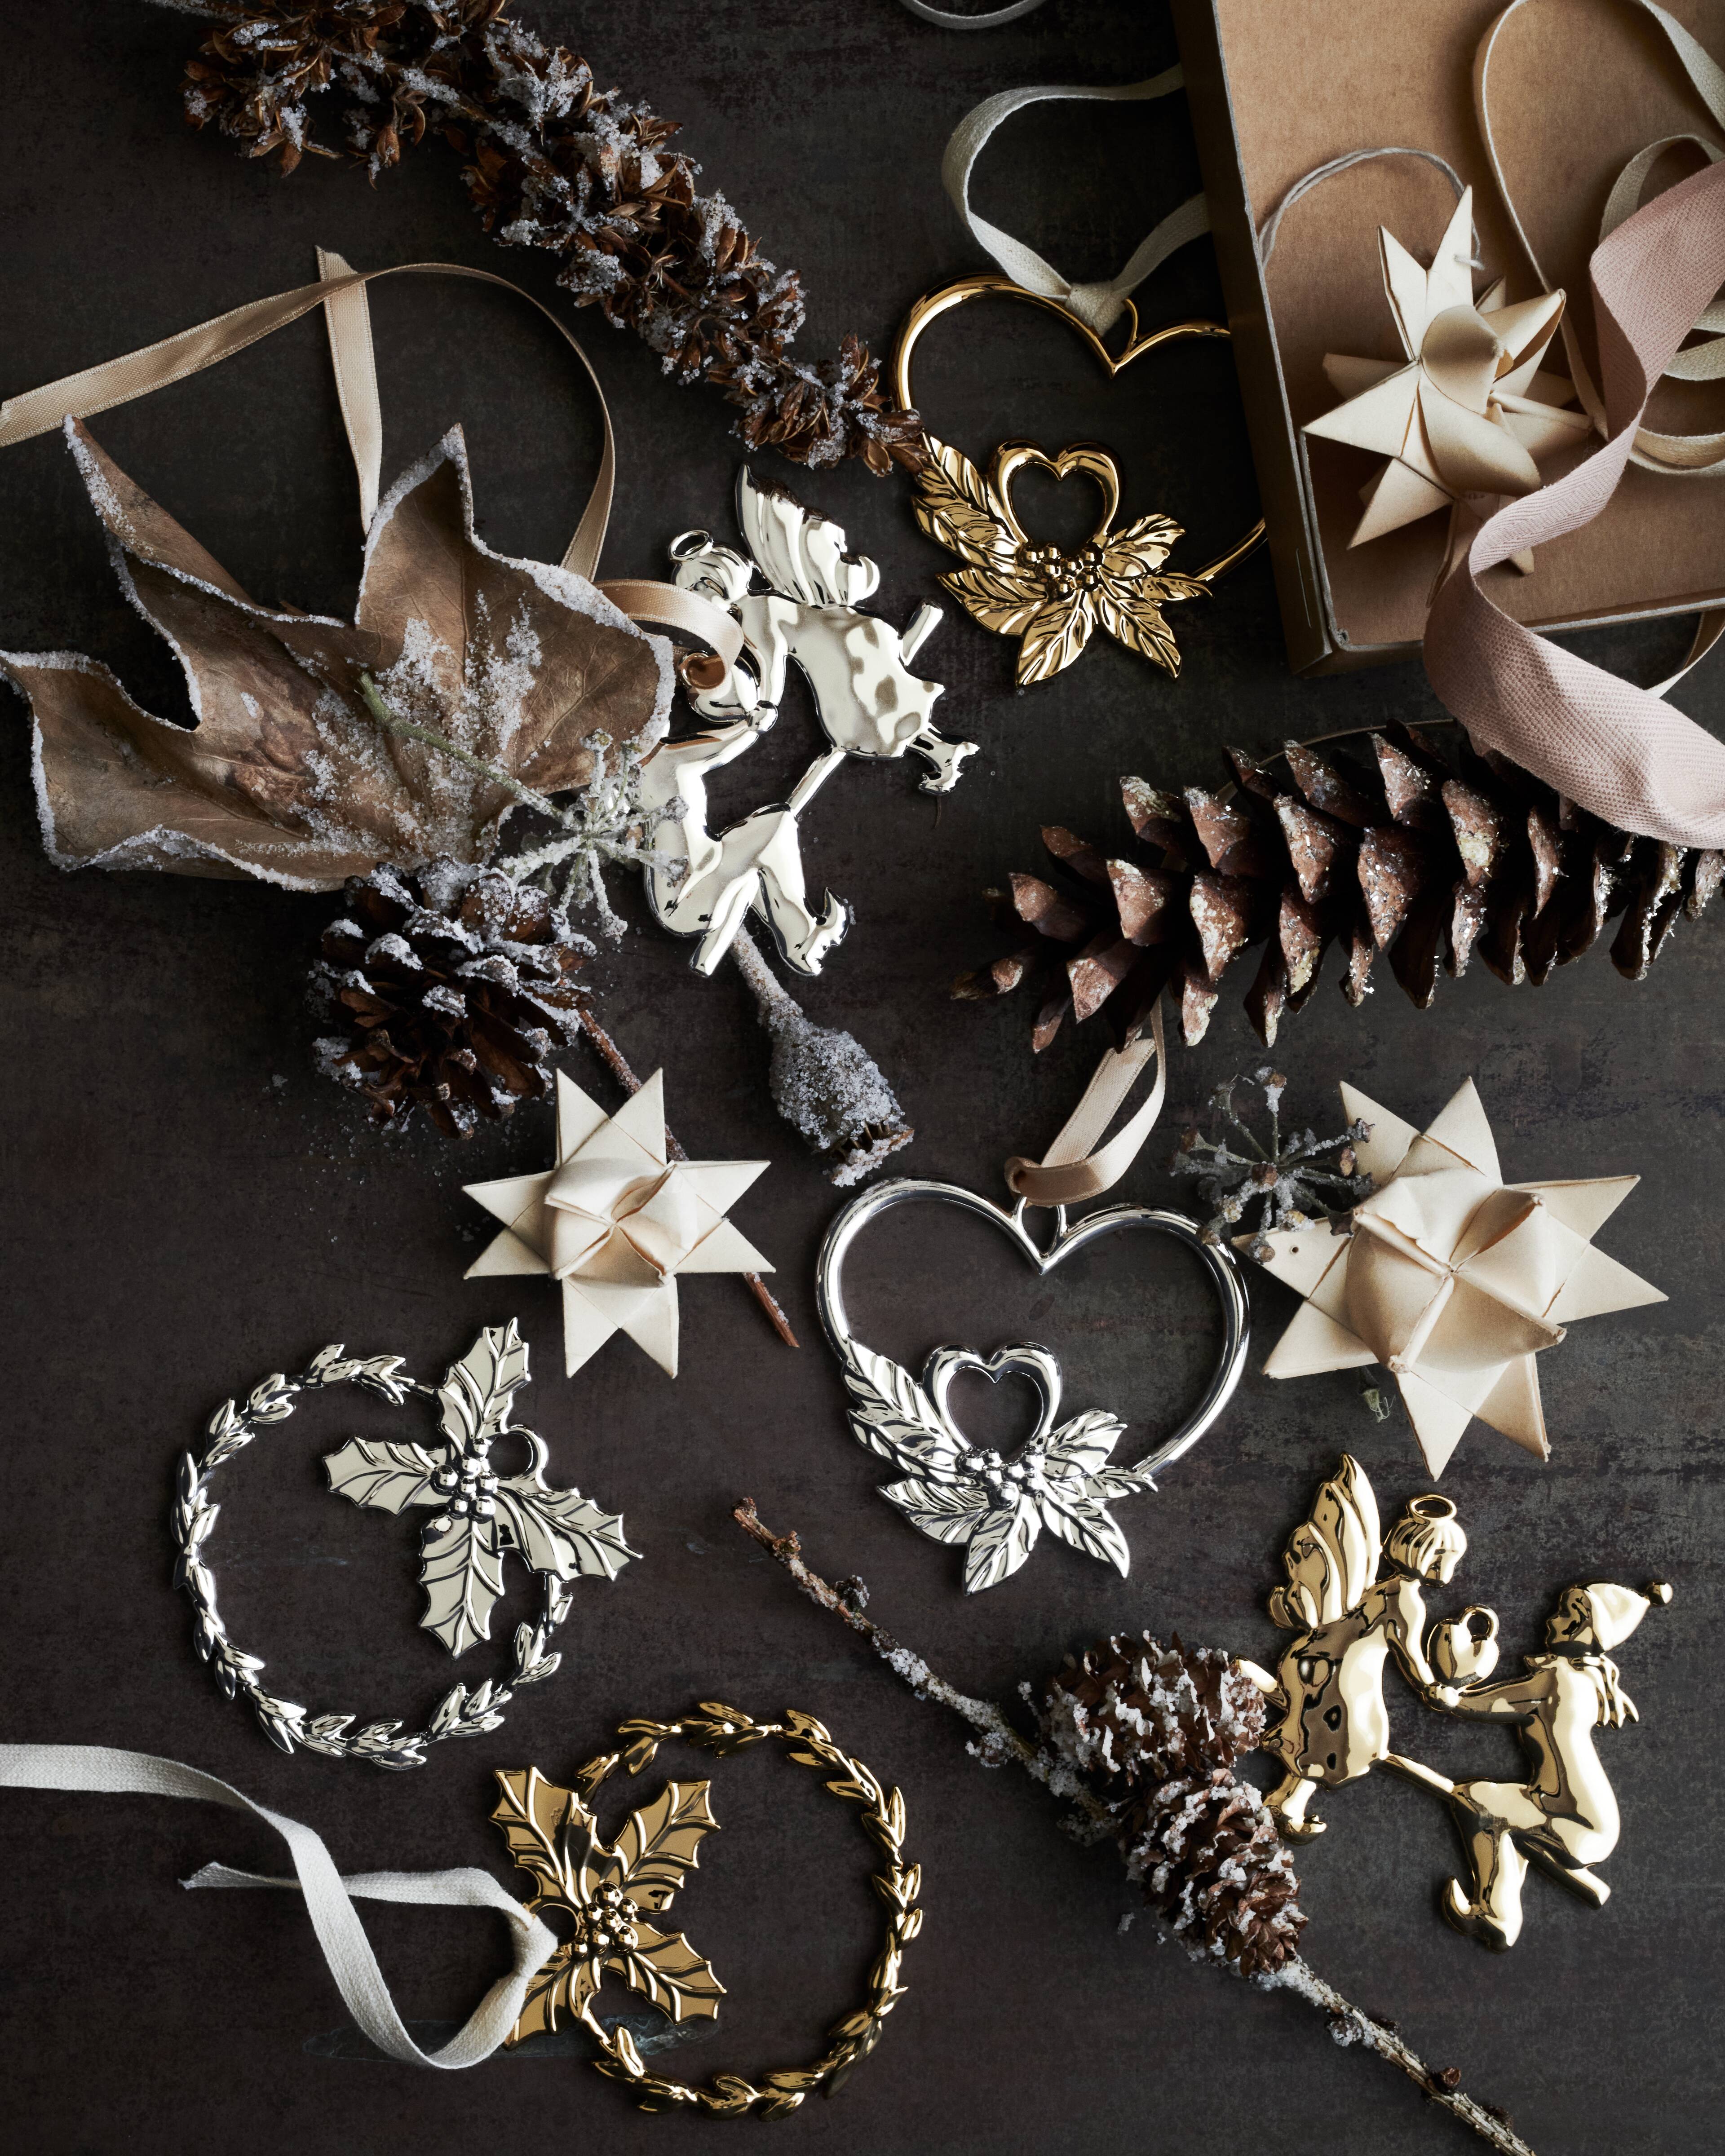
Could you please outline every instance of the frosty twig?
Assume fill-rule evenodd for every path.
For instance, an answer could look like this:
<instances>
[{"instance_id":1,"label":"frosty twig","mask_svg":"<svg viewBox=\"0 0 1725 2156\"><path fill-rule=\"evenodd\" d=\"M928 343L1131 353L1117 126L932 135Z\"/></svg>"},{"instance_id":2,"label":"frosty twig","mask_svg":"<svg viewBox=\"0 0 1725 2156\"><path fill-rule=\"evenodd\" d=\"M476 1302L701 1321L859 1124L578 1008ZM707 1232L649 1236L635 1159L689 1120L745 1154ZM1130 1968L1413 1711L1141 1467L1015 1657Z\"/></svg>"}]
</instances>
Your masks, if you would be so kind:
<instances>
[{"instance_id":1,"label":"frosty twig","mask_svg":"<svg viewBox=\"0 0 1725 2156\"><path fill-rule=\"evenodd\" d=\"M978 1732L981 1741L971 1748L983 1764L1001 1765L1009 1759L1081 1811L1097 1828L1112 1833L1118 1828L1117 1815L1056 1752L1029 1741L994 1704L962 1693L864 1612L867 1593L860 1581L846 1581L836 1589L806 1563L797 1534L775 1535L761 1521L752 1499L744 1498L733 1509L737 1524L787 1571L804 1594L855 1631L919 1698L932 1699L959 1714ZM1504 2156L1534 2156L1528 2145L1512 2131L1506 2115L1461 2092L1459 2069L1431 2067L1390 2027L1355 2008L1298 1954L1289 1953L1276 1972L1253 1979L1263 1987L1283 1989L1326 2012L1337 2044L1362 2044L1397 2067L1430 2099L1442 2107Z\"/></svg>"}]
</instances>

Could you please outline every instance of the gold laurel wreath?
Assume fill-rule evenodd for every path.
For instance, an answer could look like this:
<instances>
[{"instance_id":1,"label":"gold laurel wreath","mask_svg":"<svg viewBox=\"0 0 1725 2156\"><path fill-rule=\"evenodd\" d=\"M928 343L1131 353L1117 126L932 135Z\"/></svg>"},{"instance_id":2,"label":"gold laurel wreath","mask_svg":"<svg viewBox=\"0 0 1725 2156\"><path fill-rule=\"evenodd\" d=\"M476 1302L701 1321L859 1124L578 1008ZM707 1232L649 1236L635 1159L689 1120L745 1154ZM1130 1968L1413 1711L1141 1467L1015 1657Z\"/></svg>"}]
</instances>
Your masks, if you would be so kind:
<instances>
[{"instance_id":1,"label":"gold laurel wreath","mask_svg":"<svg viewBox=\"0 0 1725 2156\"><path fill-rule=\"evenodd\" d=\"M885 1941L871 1968L865 2003L829 2030L829 2048L814 2065L768 2073L758 2086L740 2075L721 2072L704 2086L691 2086L649 2073L625 2025L608 2032L588 2011L581 2016L605 2056L593 2063L609 2077L629 2084L641 2109L655 2112L686 2107L715 2118L786 2117L817 2088L831 2096L879 2042L885 2019L905 1993L897 1979L904 1950L922 1928L920 1866L902 1863L906 1811L900 1789L885 1790L870 1769L843 1752L819 1719L789 1708L779 1722L759 1722L723 1702L703 1702L696 1712L668 1722L631 1718L618 1727L626 1749L591 1759L575 1777L575 1786L589 1803L605 1777L620 1763L632 1776L649 1766L661 1743L678 1738L720 1756L733 1754L769 1738L782 1739L793 1762L832 1776L824 1784L831 1794L859 1807L862 1826L883 1852L885 1861L871 1882L888 1910Z\"/></svg>"}]
</instances>

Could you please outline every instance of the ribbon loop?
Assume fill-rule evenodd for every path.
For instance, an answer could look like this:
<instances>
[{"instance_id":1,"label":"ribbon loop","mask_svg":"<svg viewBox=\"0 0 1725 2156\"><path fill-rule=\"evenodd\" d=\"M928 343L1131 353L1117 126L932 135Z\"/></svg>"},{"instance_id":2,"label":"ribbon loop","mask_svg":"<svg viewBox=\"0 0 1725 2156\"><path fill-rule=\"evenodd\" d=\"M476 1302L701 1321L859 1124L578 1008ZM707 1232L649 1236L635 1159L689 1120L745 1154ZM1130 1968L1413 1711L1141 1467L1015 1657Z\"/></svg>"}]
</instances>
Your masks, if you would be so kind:
<instances>
[{"instance_id":1,"label":"ribbon loop","mask_svg":"<svg viewBox=\"0 0 1725 2156\"><path fill-rule=\"evenodd\" d=\"M1152 1012L1150 1033L1103 1056L1078 1104L1040 1163L1016 1156L1006 1164L1005 1178L1013 1193L1034 1206L1063 1206L1106 1193L1127 1173L1158 1120L1165 1099L1167 1077L1165 1039L1160 997ZM1152 1090L1132 1118L1106 1145L1100 1142L1111 1120L1127 1098L1146 1063L1153 1059L1158 1068Z\"/></svg>"},{"instance_id":2,"label":"ribbon loop","mask_svg":"<svg viewBox=\"0 0 1725 2156\"><path fill-rule=\"evenodd\" d=\"M1075 285L1029 246L979 216L969 206L968 187L972 169L983 147L1004 120L1031 104L1047 100L1140 101L1157 99L1183 88L1183 71L1178 66L1154 78L1125 85L1080 86L1031 85L999 93L982 101L963 117L948 141L941 167L943 185L971 234L1014 282L1066 308L1100 336L1121 316L1127 296L1172 253L1209 230L1208 204L1203 194L1193 197L1161 221L1140 244L1113 280Z\"/></svg>"},{"instance_id":3,"label":"ribbon loop","mask_svg":"<svg viewBox=\"0 0 1725 2156\"><path fill-rule=\"evenodd\" d=\"M267 1887L300 1891L330 1970L349 2012L362 2033L388 2056L404 2063L454 2071L479 2063L501 2046L523 2008L529 1983L558 1946L555 1933L510 1896L490 1875L474 1867L422 1874L384 1872L342 1878L321 1837L311 1829L267 1809L208 1773L151 1755L101 1747L0 1744L0 1787L108 1794L137 1794L208 1802L249 1814L270 1827L286 1842L296 1874L293 1880L270 1878L210 1865L183 1883L189 1888ZM513 1966L490 1989L449 2043L429 2054L415 2044L398 2013L351 1897L356 1895L418 1906L449 1906L494 1910L508 1920L514 1941Z\"/></svg>"}]
</instances>

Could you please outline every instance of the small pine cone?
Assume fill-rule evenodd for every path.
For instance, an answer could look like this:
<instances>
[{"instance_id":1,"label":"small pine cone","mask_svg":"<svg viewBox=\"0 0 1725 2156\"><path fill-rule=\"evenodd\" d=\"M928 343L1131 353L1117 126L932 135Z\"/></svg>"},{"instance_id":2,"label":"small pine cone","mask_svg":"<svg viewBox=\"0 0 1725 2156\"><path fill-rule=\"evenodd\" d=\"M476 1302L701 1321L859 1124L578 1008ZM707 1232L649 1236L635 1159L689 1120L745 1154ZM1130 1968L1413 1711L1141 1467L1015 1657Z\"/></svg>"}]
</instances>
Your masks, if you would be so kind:
<instances>
[{"instance_id":1,"label":"small pine cone","mask_svg":"<svg viewBox=\"0 0 1725 2156\"><path fill-rule=\"evenodd\" d=\"M1096 1780L1099 1794L1117 1807L1169 1780L1231 1768L1235 1758L1259 1746L1266 1722L1263 1697L1226 1654L1214 1649L1184 1650L1177 1638L1167 1647L1147 1633L1138 1640L1121 1635L1097 1643L1048 1681L1039 1707L1043 1737L1070 1766Z\"/></svg>"},{"instance_id":2,"label":"small pine cone","mask_svg":"<svg viewBox=\"0 0 1725 2156\"><path fill-rule=\"evenodd\" d=\"M1166 1927L1196 1958L1223 1959L1247 1978L1273 1974L1296 1952L1307 1919L1297 1902L1298 1887L1291 1857L1257 1792L1219 1767L1209 1774L1171 1779L1133 1808L1119 1840L1129 1876L1138 1884Z\"/></svg>"},{"instance_id":3,"label":"small pine cone","mask_svg":"<svg viewBox=\"0 0 1725 2156\"><path fill-rule=\"evenodd\" d=\"M443 859L410 875L387 865L345 886L345 913L326 930L312 978L314 1000L347 1031L316 1042L316 1059L323 1073L367 1096L375 1122L404 1122L417 1106L445 1136L469 1136L480 1120L506 1117L519 1100L547 1096L552 1087L552 1058L575 1038L587 993L572 979L593 950L542 890L516 884L499 870L470 867Z\"/></svg>"},{"instance_id":4,"label":"small pine cone","mask_svg":"<svg viewBox=\"0 0 1725 2156\"><path fill-rule=\"evenodd\" d=\"M1378 955L1418 1008L1430 1008L1443 973L1459 978L1475 956L1508 985L1537 984L1592 947L1610 919L1622 916L1610 957L1626 979L1643 979L1681 918L1697 919L1725 875L1725 855L1631 835L1600 821L1496 752L1477 754L1458 736L1441 753L1433 738L1395 723L1369 737L1369 756L1328 757L1295 742L1266 762L1230 749L1235 783L1217 792L1163 793L1133 778L1120 783L1142 857L1106 854L1058 825L1042 831L1055 880L1019 874L1000 899L1019 938L1012 953L956 981L952 993L967 999L1008 993L1034 974L1046 978L1031 1044L1040 1052L1065 1024L1104 1011L1118 1043L1134 1039L1167 989L1189 1046L1204 1037L1227 971L1247 950L1261 946L1261 960L1244 1000L1254 1028L1267 1045L1315 992L1329 949L1340 952L1342 992L1356 1008L1369 993Z\"/></svg>"}]
</instances>

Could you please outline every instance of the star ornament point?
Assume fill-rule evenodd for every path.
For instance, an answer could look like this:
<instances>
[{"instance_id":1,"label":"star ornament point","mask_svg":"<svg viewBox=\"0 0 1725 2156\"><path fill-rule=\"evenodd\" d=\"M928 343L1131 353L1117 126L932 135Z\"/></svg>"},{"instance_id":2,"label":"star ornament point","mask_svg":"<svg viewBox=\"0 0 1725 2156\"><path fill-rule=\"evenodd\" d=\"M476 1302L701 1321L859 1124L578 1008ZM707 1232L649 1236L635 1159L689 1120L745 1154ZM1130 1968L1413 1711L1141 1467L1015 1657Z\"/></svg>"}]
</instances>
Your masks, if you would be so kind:
<instances>
[{"instance_id":1,"label":"star ornament point","mask_svg":"<svg viewBox=\"0 0 1725 2156\"><path fill-rule=\"evenodd\" d=\"M1383 1363L1395 1378L1430 1472L1440 1476L1471 1419L1478 1418L1543 1460L1550 1455L1535 1358L1578 1320L1666 1301L1664 1294L1592 1245L1592 1238L1640 1180L1635 1175L1505 1185L1485 1109L1470 1078L1424 1133L1345 1084L1340 1088L1346 1114L1371 1125L1371 1136L1356 1152L1377 1186L1337 1234L1320 1224L1235 1239L1238 1248L1271 1247L1264 1267L1305 1299L1265 1365L1266 1375L1286 1378Z\"/></svg>"},{"instance_id":2,"label":"star ornament point","mask_svg":"<svg viewBox=\"0 0 1725 2156\"><path fill-rule=\"evenodd\" d=\"M769 1164L767 1161L672 1162L666 1137L661 1073L657 1073L612 1116L565 1075L557 1074L557 1160L546 1173L465 1186L465 1190L504 1225L465 1276L551 1275L562 1291L567 1374L573 1374L618 1331L624 1332L674 1378L678 1372L679 1322L677 1277L691 1272L768 1273L774 1269L725 1216Z\"/></svg>"},{"instance_id":3,"label":"star ornament point","mask_svg":"<svg viewBox=\"0 0 1725 2156\"><path fill-rule=\"evenodd\" d=\"M1402 362L1326 354L1325 377L1343 403L1302 428L1305 434L1381 454L1388 461L1360 492L1364 511L1348 544L1358 547L1450 506L1465 494L1522 496L1542 485L1538 459L1585 440L1593 426L1586 413L1563 408L1574 400L1573 383L1541 367L1565 307L1561 290L1510 305L1502 280L1476 300L1472 290L1471 189L1465 191L1427 269L1384 228L1378 234L1384 294L1405 357Z\"/></svg>"}]
</instances>

